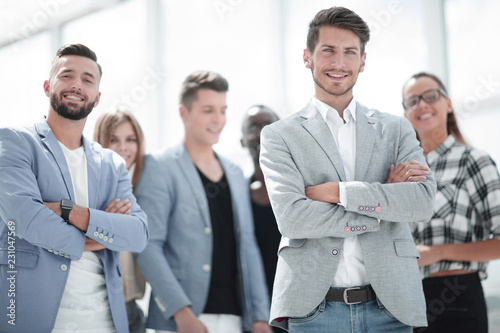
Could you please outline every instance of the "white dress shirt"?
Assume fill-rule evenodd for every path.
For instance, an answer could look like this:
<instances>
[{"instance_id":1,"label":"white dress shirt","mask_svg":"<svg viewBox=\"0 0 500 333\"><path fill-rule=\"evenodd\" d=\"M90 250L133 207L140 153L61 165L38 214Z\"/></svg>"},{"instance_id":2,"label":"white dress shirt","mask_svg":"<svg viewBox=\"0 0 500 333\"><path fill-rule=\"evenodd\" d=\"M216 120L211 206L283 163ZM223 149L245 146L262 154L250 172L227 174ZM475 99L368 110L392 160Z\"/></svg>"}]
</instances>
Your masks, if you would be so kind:
<instances>
[{"instance_id":1,"label":"white dress shirt","mask_svg":"<svg viewBox=\"0 0 500 333\"><path fill-rule=\"evenodd\" d=\"M327 124L332 134L334 141L342 159L347 182L354 181L356 150L356 100L353 98L345 110L343 110L343 120L337 111L328 105L313 97L312 102L319 112ZM332 282L332 287L347 287L360 286L369 284L368 278L364 264L362 249L357 236L345 237L343 250L338 268ZM340 181L339 186L340 205L345 207L348 199L345 192L345 185Z\"/></svg>"}]
</instances>

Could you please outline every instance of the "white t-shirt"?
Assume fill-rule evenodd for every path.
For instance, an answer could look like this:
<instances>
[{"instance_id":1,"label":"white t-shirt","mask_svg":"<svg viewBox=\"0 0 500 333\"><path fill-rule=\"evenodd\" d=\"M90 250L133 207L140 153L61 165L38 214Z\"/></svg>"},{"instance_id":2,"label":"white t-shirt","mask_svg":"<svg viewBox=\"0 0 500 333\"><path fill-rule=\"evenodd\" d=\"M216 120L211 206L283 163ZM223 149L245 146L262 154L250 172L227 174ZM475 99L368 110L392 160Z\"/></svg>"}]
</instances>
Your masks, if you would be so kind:
<instances>
[{"instance_id":1,"label":"white t-shirt","mask_svg":"<svg viewBox=\"0 0 500 333\"><path fill-rule=\"evenodd\" d=\"M55 323L52 333L75 332L101 332L106 333L116 332L111 314L108 297L102 262L94 252L84 251L80 260L72 260L67 281ZM70 150L59 142L66 159L70 172L74 190L75 204L88 208L88 193L87 162L83 146L74 150Z\"/></svg>"}]
</instances>

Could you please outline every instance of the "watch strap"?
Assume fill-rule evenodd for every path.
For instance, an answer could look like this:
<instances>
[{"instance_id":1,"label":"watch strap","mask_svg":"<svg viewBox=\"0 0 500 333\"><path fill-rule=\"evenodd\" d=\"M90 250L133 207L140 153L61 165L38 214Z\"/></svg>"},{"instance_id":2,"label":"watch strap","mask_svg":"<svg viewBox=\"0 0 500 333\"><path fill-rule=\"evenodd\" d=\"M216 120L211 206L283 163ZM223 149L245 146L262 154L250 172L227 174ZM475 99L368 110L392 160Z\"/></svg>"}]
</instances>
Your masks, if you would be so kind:
<instances>
[{"instance_id":1,"label":"watch strap","mask_svg":"<svg viewBox=\"0 0 500 333\"><path fill-rule=\"evenodd\" d=\"M69 216L71 211L73 207L73 203L71 200L67 199L62 199L60 203L61 211L61 216L65 221L69 221Z\"/></svg>"}]
</instances>

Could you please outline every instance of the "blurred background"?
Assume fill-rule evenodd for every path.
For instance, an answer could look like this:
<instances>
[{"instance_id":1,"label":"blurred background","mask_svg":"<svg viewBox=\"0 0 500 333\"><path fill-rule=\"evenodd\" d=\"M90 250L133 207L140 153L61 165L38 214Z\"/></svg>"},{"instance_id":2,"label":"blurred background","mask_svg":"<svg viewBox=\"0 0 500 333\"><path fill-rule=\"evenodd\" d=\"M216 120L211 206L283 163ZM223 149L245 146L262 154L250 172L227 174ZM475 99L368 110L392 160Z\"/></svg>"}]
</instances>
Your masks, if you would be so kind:
<instances>
[{"instance_id":1,"label":"blurred background","mask_svg":"<svg viewBox=\"0 0 500 333\"><path fill-rule=\"evenodd\" d=\"M498 37L500 33L500 0L424 0L414 1L392 0L156 0L0 0L0 127L28 123L47 114L48 101L43 92L43 82L48 78L50 63L57 49L66 43L82 43L94 50L103 69L101 104L90 114L85 131L86 136L91 138L97 116L118 106L128 108L138 119L145 133L147 153L178 143L183 137L182 123L178 114L178 94L182 81L191 71L205 69L220 72L229 82L227 124L216 150L240 164L248 176L252 171L252 163L246 151L241 148L241 119L244 111L254 104L265 104L284 116L300 110L314 93L310 71L304 68L302 58L308 24L318 10L336 5L348 7L358 13L371 27L371 39L368 45L365 71L359 77L354 93L357 100L369 107L402 116L401 95L402 86L413 73L424 70L437 74L447 86L462 129L468 142L488 152L500 163L500 62L495 60L500 52ZM490 331L500 332L500 263L494 261L490 264L489 277L484 283L489 308Z\"/></svg>"}]
</instances>

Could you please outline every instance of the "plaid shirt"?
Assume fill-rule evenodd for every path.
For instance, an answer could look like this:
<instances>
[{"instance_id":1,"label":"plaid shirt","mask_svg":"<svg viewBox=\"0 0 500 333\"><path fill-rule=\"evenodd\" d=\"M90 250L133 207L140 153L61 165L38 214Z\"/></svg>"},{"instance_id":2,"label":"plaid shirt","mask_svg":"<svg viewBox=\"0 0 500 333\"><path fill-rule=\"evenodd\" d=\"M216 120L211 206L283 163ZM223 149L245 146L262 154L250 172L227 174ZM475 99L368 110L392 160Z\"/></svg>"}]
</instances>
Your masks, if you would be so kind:
<instances>
[{"instance_id":1,"label":"plaid shirt","mask_svg":"<svg viewBox=\"0 0 500 333\"><path fill-rule=\"evenodd\" d=\"M435 176L437 183L437 190L433 217L429 223L411 223L412 231L416 244L430 245L473 242L486 240L492 237L500 237L500 178L495 163L487 153L457 142L451 134L439 147L425 156L428 164ZM425 277L434 272L459 269L478 272L481 279L486 278L487 262L480 262L450 261L444 260L421 268L421 273Z\"/></svg>"}]
</instances>

